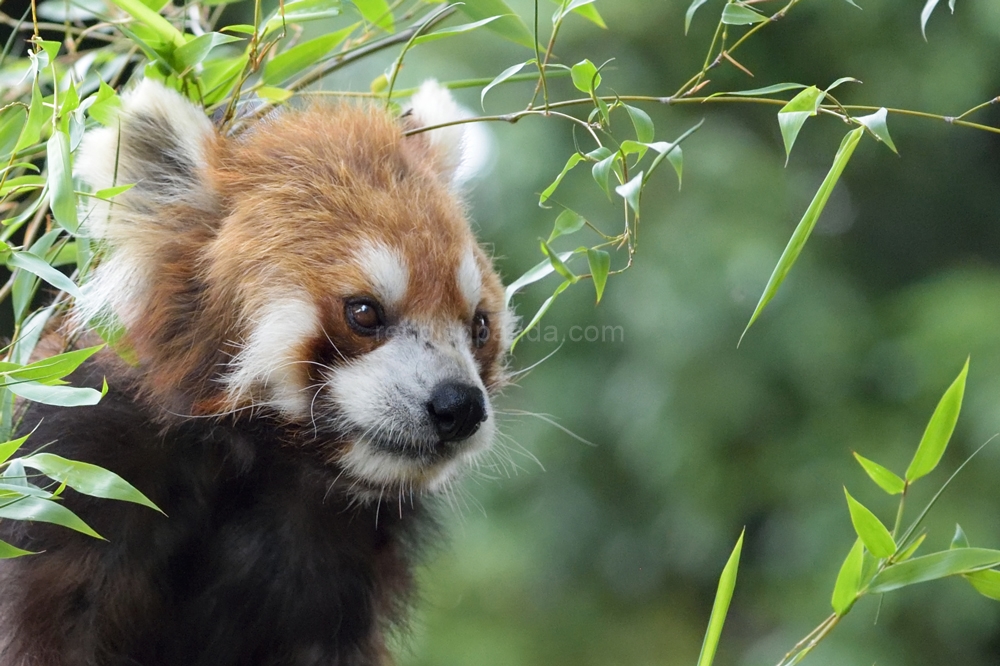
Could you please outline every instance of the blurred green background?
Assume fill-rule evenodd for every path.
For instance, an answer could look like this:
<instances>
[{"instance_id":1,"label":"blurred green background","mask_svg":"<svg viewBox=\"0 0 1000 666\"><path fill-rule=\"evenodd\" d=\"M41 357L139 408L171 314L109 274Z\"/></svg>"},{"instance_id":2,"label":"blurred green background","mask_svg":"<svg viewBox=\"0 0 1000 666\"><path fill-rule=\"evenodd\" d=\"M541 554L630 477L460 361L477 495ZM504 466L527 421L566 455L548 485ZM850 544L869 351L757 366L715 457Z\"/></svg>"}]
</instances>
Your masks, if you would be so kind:
<instances>
[{"instance_id":1,"label":"blurred green background","mask_svg":"<svg viewBox=\"0 0 1000 666\"><path fill-rule=\"evenodd\" d=\"M910 517L972 450L1000 429L1000 137L930 121L892 116L888 122L901 156L867 138L862 142L790 279L738 350L736 342L786 241L823 177L847 128L830 117L809 120L786 167L774 106L726 105L669 108L647 105L661 139L672 139L704 117L704 126L686 144L683 191L668 168L658 172L646 194L637 265L609 283L605 301L595 308L592 286L583 282L562 296L544 322L566 336L572 326L622 326L625 341L571 342L505 392L501 408L543 413L596 445L586 446L537 418L509 415L502 419L511 478L469 480L455 509L443 510L450 538L422 571L423 592L412 634L400 641L403 666L694 665L720 572L743 525L748 529L737 587L717 665L772 665L828 613L833 580L854 539L842 486L892 524L896 505L872 484L850 456L853 449L902 473L942 392L972 354L966 402L953 443L937 472L915 488ZM710 91L748 89L785 81L825 86L843 75L862 79L837 91L841 102L908 108L955 115L1000 93L1000 4L993 0L959 0L954 17L942 5L928 23L928 43L919 34L920 2L863 1L863 12L844 2L809 0L749 42L737 56L757 77L724 66L713 72ZM876 620L878 601L866 598L806 664L899 666L1000 664L1000 605L979 596L962 580L919 585L885 597ZM722 2L705 4L685 38L682 23L688 0L607 0L597 3L610 28L605 32L578 18L568 22L557 50L562 63L615 58L604 75L605 88L624 94L668 95L701 66ZM471 186L472 214L508 281L540 260L537 237L547 236L557 211L538 208L537 199L573 150L573 134L566 123L529 118L514 126L490 124L495 150L492 168ZM993 445L964 472L932 512L926 550L946 548L958 521L976 546L1000 547L1000 445ZM414 50L399 83L412 86L430 74L445 80L490 76L532 54L480 32ZM613 231L620 223L620 209L606 202L583 167L559 189L557 197ZM491 114L524 107L531 85L496 88L485 101ZM529 318L558 282L554 277L518 298L517 313ZM539 341L519 345L513 367L526 368L559 346ZM342 73L335 84L365 89L385 62ZM466 106L479 110L478 89L458 92ZM1000 125L1000 110L992 106L974 119ZM582 244L573 237L557 241L561 250ZM510 3L530 17L531 2ZM562 80L556 94L576 97Z\"/></svg>"}]
</instances>

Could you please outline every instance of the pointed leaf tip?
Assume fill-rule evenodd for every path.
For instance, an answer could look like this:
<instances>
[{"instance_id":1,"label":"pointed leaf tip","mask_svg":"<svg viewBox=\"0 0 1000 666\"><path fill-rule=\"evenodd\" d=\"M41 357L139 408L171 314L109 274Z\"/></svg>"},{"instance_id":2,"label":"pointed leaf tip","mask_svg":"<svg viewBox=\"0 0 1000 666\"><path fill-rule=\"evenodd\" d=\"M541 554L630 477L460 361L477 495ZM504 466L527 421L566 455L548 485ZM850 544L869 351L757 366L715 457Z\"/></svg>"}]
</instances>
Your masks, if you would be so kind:
<instances>
[{"instance_id":1,"label":"pointed leaf tip","mask_svg":"<svg viewBox=\"0 0 1000 666\"><path fill-rule=\"evenodd\" d=\"M936 468L947 447L957 422L961 409L970 360L967 359L960 373L945 392L938 404L926 428L917 450L905 474L906 481L912 482L928 474Z\"/></svg>"},{"instance_id":2,"label":"pointed leaf tip","mask_svg":"<svg viewBox=\"0 0 1000 666\"><path fill-rule=\"evenodd\" d=\"M856 532L868 550L875 556L879 558L888 558L896 552L896 545L890 533L876 516L868 509L852 497L845 487L844 491L848 503L851 520Z\"/></svg>"}]
</instances>

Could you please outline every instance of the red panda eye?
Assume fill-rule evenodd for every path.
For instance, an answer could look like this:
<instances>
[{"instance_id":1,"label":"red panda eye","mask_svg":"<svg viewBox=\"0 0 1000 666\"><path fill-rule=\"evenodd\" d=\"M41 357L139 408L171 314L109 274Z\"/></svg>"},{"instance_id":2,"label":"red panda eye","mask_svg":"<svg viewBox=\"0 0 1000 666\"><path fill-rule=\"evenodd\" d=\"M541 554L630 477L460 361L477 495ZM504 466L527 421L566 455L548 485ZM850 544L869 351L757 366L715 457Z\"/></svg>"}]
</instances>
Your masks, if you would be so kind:
<instances>
[{"instance_id":1,"label":"red panda eye","mask_svg":"<svg viewBox=\"0 0 1000 666\"><path fill-rule=\"evenodd\" d=\"M474 346L478 349L486 345L490 338L491 333L487 316L483 313L477 312L474 317L471 329L471 335Z\"/></svg>"},{"instance_id":2,"label":"red panda eye","mask_svg":"<svg viewBox=\"0 0 1000 666\"><path fill-rule=\"evenodd\" d=\"M347 301L345 307L345 317L352 330L360 336L375 336L385 324L382 310L378 303L370 298L352 298Z\"/></svg>"}]
</instances>

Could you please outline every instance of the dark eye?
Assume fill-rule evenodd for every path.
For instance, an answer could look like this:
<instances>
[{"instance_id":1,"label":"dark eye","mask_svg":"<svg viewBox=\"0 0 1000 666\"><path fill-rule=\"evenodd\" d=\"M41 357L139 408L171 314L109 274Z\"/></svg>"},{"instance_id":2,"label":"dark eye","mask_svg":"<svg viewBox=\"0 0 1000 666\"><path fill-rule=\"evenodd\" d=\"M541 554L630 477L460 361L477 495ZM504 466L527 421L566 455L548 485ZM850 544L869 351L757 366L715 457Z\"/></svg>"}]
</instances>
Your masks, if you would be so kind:
<instances>
[{"instance_id":1,"label":"dark eye","mask_svg":"<svg viewBox=\"0 0 1000 666\"><path fill-rule=\"evenodd\" d=\"M489 340L491 334L488 317L483 313L477 312L473 319L471 330L471 335L474 346L478 349L483 347Z\"/></svg>"},{"instance_id":2,"label":"dark eye","mask_svg":"<svg viewBox=\"0 0 1000 666\"><path fill-rule=\"evenodd\" d=\"M350 298L345 305L345 316L348 323L355 333L364 336L375 336L385 324L383 313L380 305L372 298Z\"/></svg>"}]
</instances>

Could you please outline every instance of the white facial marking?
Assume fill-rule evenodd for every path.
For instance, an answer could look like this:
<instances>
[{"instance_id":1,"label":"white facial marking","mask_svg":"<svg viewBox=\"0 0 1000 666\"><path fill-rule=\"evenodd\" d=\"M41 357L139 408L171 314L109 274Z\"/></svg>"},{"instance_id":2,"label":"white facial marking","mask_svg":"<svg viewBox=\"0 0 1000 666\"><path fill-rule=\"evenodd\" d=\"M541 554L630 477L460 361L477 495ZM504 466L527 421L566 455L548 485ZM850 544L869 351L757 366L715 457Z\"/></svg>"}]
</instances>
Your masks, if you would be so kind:
<instances>
[{"instance_id":1,"label":"white facial marking","mask_svg":"<svg viewBox=\"0 0 1000 666\"><path fill-rule=\"evenodd\" d=\"M463 257L459 265L456 276L459 288L467 305L470 314L474 312L481 299L482 281L482 275L474 253L470 250Z\"/></svg>"},{"instance_id":2,"label":"white facial marking","mask_svg":"<svg viewBox=\"0 0 1000 666\"><path fill-rule=\"evenodd\" d=\"M311 303L298 298L275 298L258 315L249 338L242 349L230 363L232 369L225 381L229 395L237 402L250 398L275 408L286 415L295 418L308 417L311 399L302 380L306 376L298 354L302 344L320 332L318 309Z\"/></svg>"},{"instance_id":3,"label":"white facial marking","mask_svg":"<svg viewBox=\"0 0 1000 666\"><path fill-rule=\"evenodd\" d=\"M337 426L354 440L339 460L350 476L382 486L416 487L433 491L443 485L461 468L489 447L495 433L494 414L471 352L466 327L457 324L432 331L403 325L400 332L378 348L344 366L333 369L330 374L328 399L337 418ZM443 382L459 382L475 386L483 392L487 418L468 439L452 445L460 448L456 456L437 459L434 454L439 445L439 436L429 415L427 405L434 390ZM396 449L413 453L412 457L395 453Z\"/></svg>"},{"instance_id":4,"label":"white facial marking","mask_svg":"<svg viewBox=\"0 0 1000 666\"><path fill-rule=\"evenodd\" d=\"M374 242L366 245L357 252L356 259L362 271L367 275L374 292L384 306L391 308L397 306L402 303L407 291L409 282L409 269L405 260L399 252L381 243Z\"/></svg>"}]
</instances>

